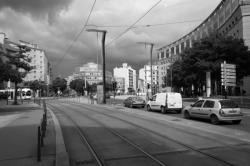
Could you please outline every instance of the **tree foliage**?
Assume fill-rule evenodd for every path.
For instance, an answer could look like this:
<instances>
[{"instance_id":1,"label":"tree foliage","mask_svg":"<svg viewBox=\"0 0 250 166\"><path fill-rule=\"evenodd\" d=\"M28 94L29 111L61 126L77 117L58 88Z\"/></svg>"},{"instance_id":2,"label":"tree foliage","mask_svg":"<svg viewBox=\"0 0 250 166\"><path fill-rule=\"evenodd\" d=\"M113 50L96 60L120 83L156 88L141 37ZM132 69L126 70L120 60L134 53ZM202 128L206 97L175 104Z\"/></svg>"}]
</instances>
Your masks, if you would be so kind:
<instances>
[{"instance_id":1,"label":"tree foliage","mask_svg":"<svg viewBox=\"0 0 250 166\"><path fill-rule=\"evenodd\" d=\"M82 94L83 95L84 94L85 84L85 80L81 79L75 79L77 80L72 80L70 83L70 88L74 90L78 93ZM86 86L87 88L88 86L88 82Z\"/></svg>"},{"instance_id":2,"label":"tree foliage","mask_svg":"<svg viewBox=\"0 0 250 166\"><path fill-rule=\"evenodd\" d=\"M67 81L65 79L58 77L54 80L53 80L52 84L52 88L56 94L59 89L61 92L65 92L64 91L67 87Z\"/></svg>"},{"instance_id":3,"label":"tree foliage","mask_svg":"<svg viewBox=\"0 0 250 166\"><path fill-rule=\"evenodd\" d=\"M32 70L32 68L29 64L29 63L31 59L26 55L25 54L26 52L30 51L30 49L24 46L19 45L18 44L19 50L14 52L7 51L2 53L2 56L5 56L7 59L6 63L0 62L2 75L0 78L1 80L14 82L15 86L15 94L17 94L17 84L22 82L23 80L23 79L30 70ZM17 95L15 95L14 98L14 104L17 104Z\"/></svg>"},{"instance_id":4,"label":"tree foliage","mask_svg":"<svg viewBox=\"0 0 250 166\"><path fill-rule=\"evenodd\" d=\"M194 43L192 48L186 49L180 56L180 60L176 61L172 66L173 85L178 88L183 87L189 87L192 85L197 88L201 88L201 86L205 84L205 72L210 70L212 80L218 82L219 86L221 78L221 63L225 62L232 64L236 64L237 81L238 83L245 76L250 74L250 69L248 66L250 63L250 53L247 47L242 39L237 39L230 37L219 36L215 34ZM170 73L168 73L168 80L170 80Z\"/></svg>"}]
</instances>

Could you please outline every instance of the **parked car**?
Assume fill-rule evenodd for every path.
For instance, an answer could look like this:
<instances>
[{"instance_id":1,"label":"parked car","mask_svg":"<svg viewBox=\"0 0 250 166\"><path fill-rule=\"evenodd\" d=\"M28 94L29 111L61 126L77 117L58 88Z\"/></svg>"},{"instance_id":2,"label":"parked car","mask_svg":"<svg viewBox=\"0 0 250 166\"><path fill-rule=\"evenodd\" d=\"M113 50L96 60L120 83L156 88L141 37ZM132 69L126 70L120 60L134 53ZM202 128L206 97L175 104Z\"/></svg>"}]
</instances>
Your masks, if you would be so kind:
<instances>
[{"instance_id":1,"label":"parked car","mask_svg":"<svg viewBox=\"0 0 250 166\"><path fill-rule=\"evenodd\" d=\"M152 97L147 103L147 110L149 111L154 110L158 110L162 112L162 113L166 113L167 111L172 110L176 111L177 113L181 113L182 107L183 107L182 102L182 98L180 93L168 92L164 93L158 93L153 96Z\"/></svg>"},{"instance_id":2,"label":"parked car","mask_svg":"<svg viewBox=\"0 0 250 166\"><path fill-rule=\"evenodd\" d=\"M140 97L136 96L132 96L134 97L129 97L125 99L123 103L125 107L129 107L131 108L136 107L140 107L144 108L146 103L144 99Z\"/></svg>"},{"instance_id":3,"label":"parked car","mask_svg":"<svg viewBox=\"0 0 250 166\"><path fill-rule=\"evenodd\" d=\"M217 124L221 121L231 121L235 124L239 124L242 120L243 119L243 115L238 105L231 100L227 99L202 99L189 106L187 106L183 109L184 117L188 119L192 117L196 117L201 118L210 119L211 123L213 124Z\"/></svg>"}]
</instances>

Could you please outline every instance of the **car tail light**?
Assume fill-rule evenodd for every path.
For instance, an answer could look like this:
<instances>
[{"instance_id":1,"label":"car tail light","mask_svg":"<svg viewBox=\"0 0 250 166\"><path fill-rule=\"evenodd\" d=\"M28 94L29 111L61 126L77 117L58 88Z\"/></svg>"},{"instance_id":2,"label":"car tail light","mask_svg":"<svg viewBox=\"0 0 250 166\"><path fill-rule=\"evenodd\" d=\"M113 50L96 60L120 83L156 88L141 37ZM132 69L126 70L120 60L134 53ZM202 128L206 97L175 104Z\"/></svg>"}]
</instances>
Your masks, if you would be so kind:
<instances>
[{"instance_id":1,"label":"car tail light","mask_svg":"<svg viewBox=\"0 0 250 166\"><path fill-rule=\"evenodd\" d=\"M219 111L220 116L221 115L225 115L225 113L221 108Z\"/></svg>"}]
</instances>

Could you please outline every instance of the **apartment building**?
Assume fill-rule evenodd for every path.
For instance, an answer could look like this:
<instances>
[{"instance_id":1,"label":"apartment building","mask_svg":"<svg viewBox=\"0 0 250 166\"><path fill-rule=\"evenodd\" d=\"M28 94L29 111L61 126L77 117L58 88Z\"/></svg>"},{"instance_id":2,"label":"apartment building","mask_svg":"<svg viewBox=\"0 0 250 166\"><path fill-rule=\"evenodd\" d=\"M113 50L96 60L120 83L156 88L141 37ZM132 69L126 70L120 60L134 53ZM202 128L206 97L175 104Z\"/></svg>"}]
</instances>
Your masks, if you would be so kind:
<instances>
[{"instance_id":1,"label":"apartment building","mask_svg":"<svg viewBox=\"0 0 250 166\"><path fill-rule=\"evenodd\" d=\"M39 48L37 44L35 44L20 40L19 43L22 45L24 45L30 48L30 51L25 54L31 59L30 65L34 68L26 75L26 77L22 80L27 81L31 81L38 80L43 82L48 85L51 84L52 71L52 67L48 59L44 50Z\"/></svg>"},{"instance_id":2,"label":"apartment building","mask_svg":"<svg viewBox=\"0 0 250 166\"><path fill-rule=\"evenodd\" d=\"M123 62L122 67L115 67L113 70L114 74L114 78L124 78L125 83L124 86L124 92L127 93L132 91L136 91L136 70L135 70L130 66L126 63L124 63Z\"/></svg>"}]
</instances>

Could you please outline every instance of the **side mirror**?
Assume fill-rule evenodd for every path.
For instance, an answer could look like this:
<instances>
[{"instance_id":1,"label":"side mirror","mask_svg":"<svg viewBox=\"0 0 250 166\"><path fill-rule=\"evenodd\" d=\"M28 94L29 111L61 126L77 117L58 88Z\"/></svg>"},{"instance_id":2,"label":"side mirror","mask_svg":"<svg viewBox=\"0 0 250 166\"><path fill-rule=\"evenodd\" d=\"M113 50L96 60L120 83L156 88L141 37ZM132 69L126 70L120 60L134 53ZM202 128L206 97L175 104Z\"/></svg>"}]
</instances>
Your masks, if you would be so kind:
<instances>
[{"instance_id":1,"label":"side mirror","mask_svg":"<svg viewBox=\"0 0 250 166\"><path fill-rule=\"evenodd\" d=\"M190 104L191 107L195 106L193 105L195 104Z\"/></svg>"}]
</instances>

